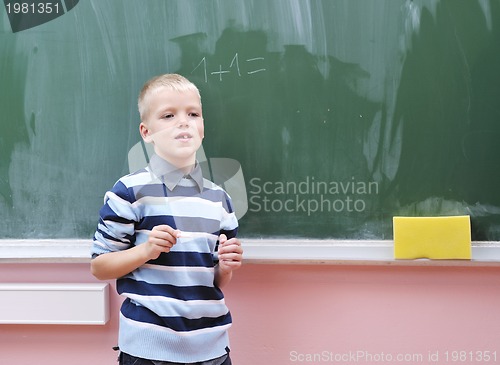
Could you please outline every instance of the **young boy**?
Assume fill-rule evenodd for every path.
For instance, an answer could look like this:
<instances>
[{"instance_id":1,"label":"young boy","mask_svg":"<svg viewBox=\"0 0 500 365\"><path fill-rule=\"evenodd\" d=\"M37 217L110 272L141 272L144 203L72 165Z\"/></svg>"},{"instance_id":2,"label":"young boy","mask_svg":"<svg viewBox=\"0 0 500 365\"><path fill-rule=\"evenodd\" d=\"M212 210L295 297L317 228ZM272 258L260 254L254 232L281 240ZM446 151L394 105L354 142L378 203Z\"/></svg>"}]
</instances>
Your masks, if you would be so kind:
<instances>
[{"instance_id":1,"label":"young boy","mask_svg":"<svg viewBox=\"0 0 500 365\"><path fill-rule=\"evenodd\" d=\"M215 365L230 365L228 333L232 320L220 289L231 280L233 270L241 267L242 251L240 242L236 237L238 224L229 197L224 190L203 178L195 156L204 136L204 129L200 94L196 86L180 75L168 74L153 78L144 85L139 97L140 133L144 141L153 144L155 153L146 168L121 178L105 196L105 202L100 211L100 221L94 237L91 266L92 274L102 280L117 279L117 292L125 298L120 313L119 345L120 351L120 364L198 364Z\"/></svg>"}]
</instances>

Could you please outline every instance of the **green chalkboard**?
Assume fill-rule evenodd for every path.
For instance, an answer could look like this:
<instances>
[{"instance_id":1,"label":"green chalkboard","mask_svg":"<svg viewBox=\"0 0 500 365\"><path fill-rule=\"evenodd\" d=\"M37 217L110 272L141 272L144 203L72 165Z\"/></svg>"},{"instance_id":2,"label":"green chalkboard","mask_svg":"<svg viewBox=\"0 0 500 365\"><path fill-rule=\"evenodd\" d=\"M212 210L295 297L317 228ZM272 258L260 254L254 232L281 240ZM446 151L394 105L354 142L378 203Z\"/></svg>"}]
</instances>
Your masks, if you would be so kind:
<instances>
[{"instance_id":1,"label":"green chalkboard","mask_svg":"<svg viewBox=\"0 0 500 365\"><path fill-rule=\"evenodd\" d=\"M51 15L35 1L26 1L25 11L13 1L5 1L0 16L0 238L43 238L92 237L104 193L121 176L129 172L128 152L140 141L136 100L141 85L153 75L170 72L182 73L198 85L203 99L205 126L204 148L207 158L226 158L239 162L246 186L247 210L240 220L242 237L299 237L369 239L391 239L393 215L471 215L474 240L500 240L500 2L496 0L300 0L147 0L52 1Z\"/></svg>"}]
</instances>

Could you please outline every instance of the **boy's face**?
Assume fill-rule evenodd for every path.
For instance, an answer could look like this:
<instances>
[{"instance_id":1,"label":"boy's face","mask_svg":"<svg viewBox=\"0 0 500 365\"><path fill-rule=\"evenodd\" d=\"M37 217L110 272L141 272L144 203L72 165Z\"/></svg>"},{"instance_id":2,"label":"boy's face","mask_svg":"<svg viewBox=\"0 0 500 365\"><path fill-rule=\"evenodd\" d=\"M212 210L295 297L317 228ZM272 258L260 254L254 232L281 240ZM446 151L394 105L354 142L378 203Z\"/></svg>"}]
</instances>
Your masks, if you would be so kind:
<instances>
[{"instance_id":1,"label":"boy's face","mask_svg":"<svg viewBox=\"0 0 500 365\"><path fill-rule=\"evenodd\" d=\"M148 97L148 102L147 115L145 119L140 125L140 133L146 143L153 143L156 154L169 162L179 168L187 168L194 165L197 151L201 145L204 134L204 126L203 122L201 102L198 95L195 91L188 91L182 92L163 88Z\"/></svg>"}]
</instances>

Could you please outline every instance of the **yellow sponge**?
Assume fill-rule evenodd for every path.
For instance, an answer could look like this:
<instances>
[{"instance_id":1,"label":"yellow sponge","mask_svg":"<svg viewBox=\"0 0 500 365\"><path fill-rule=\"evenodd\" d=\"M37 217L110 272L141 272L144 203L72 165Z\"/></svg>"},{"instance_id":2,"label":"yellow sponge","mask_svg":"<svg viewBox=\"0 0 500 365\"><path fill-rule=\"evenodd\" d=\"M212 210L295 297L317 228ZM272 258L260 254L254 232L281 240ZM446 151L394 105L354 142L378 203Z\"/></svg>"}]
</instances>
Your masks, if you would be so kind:
<instances>
[{"instance_id":1,"label":"yellow sponge","mask_svg":"<svg viewBox=\"0 0 500 365\"><path fill-rule=\"evenodd\" d=\"M397 259L415 259L419 258L440 259L471 259L471 247L470 216L447 216L445 217L393 217L394 243L394 257Z\"/></svg>"}]
</instances>

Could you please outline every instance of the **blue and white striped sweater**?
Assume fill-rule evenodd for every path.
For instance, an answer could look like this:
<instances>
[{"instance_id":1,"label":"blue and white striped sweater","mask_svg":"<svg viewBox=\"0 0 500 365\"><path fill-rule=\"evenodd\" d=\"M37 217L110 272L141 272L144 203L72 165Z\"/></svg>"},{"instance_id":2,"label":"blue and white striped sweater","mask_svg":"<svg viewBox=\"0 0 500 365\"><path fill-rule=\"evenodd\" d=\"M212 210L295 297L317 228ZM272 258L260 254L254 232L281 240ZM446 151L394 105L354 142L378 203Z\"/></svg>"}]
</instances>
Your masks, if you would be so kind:
<instances>
[{"instance_id":1,"label":"blue and white striped sweater","mask_svg":"<svg viewBox=\"0 0 500 365\"><path fill-rule=\"evenodd\" d=\"M230 238L235 236L237 231L237 221L228 195L219 187L204 178L202 191L192 179L182 179L172 191L163 184L162 177L154 174L154 169L149 167L136 173L121 178L105 196L105 202L100 212L100 221L94 237L93 256L126 249L146 241L150 230L158 224L167 224L182 231L183 235L169 253L161 254L159 258L151 261L125 276L117 280L117 292L127 298L122 305L120 316L119 345L122 351L147 359L189 363L202 361L223 356L229 344L227 330L231 324L231 315L225 304L223 294L220 289L214 286L214 266L217 261L216 250L218 236L223 233Z\"/></svg>"}]
</instances>

